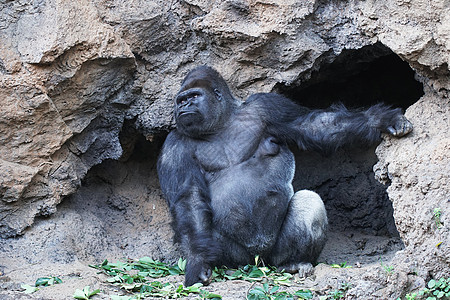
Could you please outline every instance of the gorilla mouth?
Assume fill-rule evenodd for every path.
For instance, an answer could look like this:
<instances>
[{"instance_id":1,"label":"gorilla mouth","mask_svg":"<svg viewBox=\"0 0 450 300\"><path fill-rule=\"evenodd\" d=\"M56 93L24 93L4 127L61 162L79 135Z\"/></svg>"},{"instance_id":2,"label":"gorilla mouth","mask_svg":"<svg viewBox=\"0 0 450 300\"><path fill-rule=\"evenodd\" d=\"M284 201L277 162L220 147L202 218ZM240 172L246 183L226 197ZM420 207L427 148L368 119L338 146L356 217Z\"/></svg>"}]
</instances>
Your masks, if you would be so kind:
<instances>
[{"instance_id":1,"label":"gorilla mouth","mask_svg":"<svg viewBox=\"0 0 450 300\"><path fill-rule=\"evenodd\" d=\"M187 115L197 114L198 112L190 110L182 110L180 111L179 111L177 115L178 117L182 116Z\"/></svg>"}]
</instances>

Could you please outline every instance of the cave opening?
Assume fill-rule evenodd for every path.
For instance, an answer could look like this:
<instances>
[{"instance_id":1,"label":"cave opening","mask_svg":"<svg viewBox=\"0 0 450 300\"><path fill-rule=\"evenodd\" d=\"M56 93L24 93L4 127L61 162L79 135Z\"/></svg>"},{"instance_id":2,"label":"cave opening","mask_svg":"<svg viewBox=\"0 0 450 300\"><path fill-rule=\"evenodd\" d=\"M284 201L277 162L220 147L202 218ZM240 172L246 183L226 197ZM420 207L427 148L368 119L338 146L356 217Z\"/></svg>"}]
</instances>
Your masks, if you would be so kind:
<instances>
[{"instance_id":1,"label":"cave opening","mask_svg":"<svg viewBox=\"0 0 450 300\"><path fill-rule=\"evenodd\" d=\"M387 47L380 42L357 49L345 49L335 58L327 58L310 72L299 79L299 84L289 85L277 84L275 90L302 105L311 108L325 108L334 103L340 102L349 108L366 107L378 103L385 103L405 109L416 102L424 93L422 84L415 79L415 73L409 65Z\"/></svg>"},{"instance_id":2,"label":"cave opening","mask_svg":"<svg viewBox=\"0 0 450 300\"><path fill-rule=\"evenodd\" d=\"M376 181L372 168L378 160L375 153L376 145L367 149L342 149L328 158L315 153L295 151L297 167L293 185L295 190L308 189L316 191L323 198L328 214L332 249L324 250L323 260L329 260L328 251L334 260L345 251L335 250L346 244L354 244L354 251L365 252L374 257L381 252L400 250L403 246L394 222L392 203L389 199L386 186ZM383 44L377 43L360 49L344 50L338 57L325 59L310 73L299 79L298 84L288 85L278 84L275 88L276 92L283 94L301 105L311 108L326 108L335 103L342 103L349 108L363 108L379 103L385 103L405 110L419 99L424 93L422 84L415 79L415 73L410 66ZM341 259L346 260L352 257L343 255ZM381 250L376 250L376 243ZM352 248L345 245L345 249Z\"/></svg>"}]
</instances>

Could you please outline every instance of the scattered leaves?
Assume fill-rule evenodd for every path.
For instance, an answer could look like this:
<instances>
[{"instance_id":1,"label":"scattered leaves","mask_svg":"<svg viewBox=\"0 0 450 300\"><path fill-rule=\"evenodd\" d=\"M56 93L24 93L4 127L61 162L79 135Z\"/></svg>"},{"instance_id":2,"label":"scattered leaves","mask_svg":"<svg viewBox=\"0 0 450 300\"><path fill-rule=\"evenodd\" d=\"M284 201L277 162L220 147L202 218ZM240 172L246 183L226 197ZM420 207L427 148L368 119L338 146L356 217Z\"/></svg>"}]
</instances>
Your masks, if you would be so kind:
<instances>
[{"instance_id":1,"label":"scattered leaves","mask_svg":"<svg viewBox=\"0 0 450 300\"><path fill-rule=\"evenodd\" d=\"M93 291L90 291L90 286L86 286L82 289L84 290L77 289L74 294L73 297L76 299L89 300L90 298L91 297L101 292L99 291L101 290L97 289Z\"/></svg>"},{"instance_id":2,"label":"scattered leaves","mask_svg":"<svg viewBox=\"0 0 450 300\"><path fill-rule=\"evenodd\" d=\"M255 257L255 265L247 265L243 267L238 269L216 268L213 271L213 281L234 280L243 280L252 282L259 281L268 281L273 284L284 285L290 285L293 275L289 273L283 272L279 272L275 267L259 266L263 263L259 259L259 257Z\"/></svg>"},{"instance_id":3,"label":"scattered leaves","mask_svg":"<svg viewBox=\"0 0 450 300\"><path fill-rule=\"evenodd\" d=\"M62 283L62 280L60 278L56 277L41 277L36 280L35 285L36 287L41 286L49 286L54 284L58 284Z\"/></svg>"},{"instance_id":4,"label":"scattered leaves","mask_svg":"<svg viewBox=\"0 0 450 300\"><path fill-rule=\"evenodd\" d=\"M37 287L31 286L27 284L22 284L21 287L26 290L22 291L26 294L30 294L35 292L39 289Z\"/></svg>"},{"instance_id":5,"label":"scattered leaves","mask_svg":"<svg viewBox=\"0 0 450 300\"><path fill-rule=\"evenodd\" d=\"M285 291L279 291L280 286L276 285L274 286L270 286L269 283L264 283L262 287L259 286L252 289L248 292L247 299L250 300L273 300L308 299L312 299L314 294L309 290L299 290L293 294Z\"/></svg>"},{"instance_id":6,"label":"scattered leaves","mask_svg":"<svg viewBox=\"0 0 450 300\"><path fill-rule=\"evenodd\" d=\"M340 264L331 264L331 267L334 268L352 268L352 266L348 265L347 266L347 261L344 262Z\"/></svg>"}]
</instances>

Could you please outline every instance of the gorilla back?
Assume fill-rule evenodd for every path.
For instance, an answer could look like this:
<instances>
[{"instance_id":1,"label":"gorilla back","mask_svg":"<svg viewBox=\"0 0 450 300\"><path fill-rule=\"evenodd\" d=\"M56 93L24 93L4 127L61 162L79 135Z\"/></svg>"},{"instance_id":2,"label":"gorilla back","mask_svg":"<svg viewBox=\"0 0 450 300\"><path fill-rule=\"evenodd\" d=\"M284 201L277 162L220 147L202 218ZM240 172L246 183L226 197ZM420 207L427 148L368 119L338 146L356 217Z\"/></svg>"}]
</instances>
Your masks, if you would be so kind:
<instances>
[{"instance_id":1,"label":"gorilla back","mask_svg":"<svg viewBox=\"0 0 450 300\"><path fill-rule=\"evenodd\" d=\"M266 93L252 95L246 102L242 103L234 99L224 79L212 68L200 66L187 75L175 100L175 115L177 127L166 139L158 163L158 173L162 190L168 202L172 217L175 237L187 259L185 284L190 285L197 282L209 283L212 266L224 264L228 266L251 263L257 253L267 262L292 272L308 273L324 246L327 226L326 212L322 201L316 193L309 191L300 191L294 194L291 182L294 175L294 158L287 145L291 143L297 144L300 149L329 153L347 144L372 144L380 141L381 131L400 137L412 130L412 126L403 116L399 110L382 105L376 105L364 111L348 111L344 106L336 106L326 110L310 110L295 104L281 95Z\"/></svg>"}]
</instances>

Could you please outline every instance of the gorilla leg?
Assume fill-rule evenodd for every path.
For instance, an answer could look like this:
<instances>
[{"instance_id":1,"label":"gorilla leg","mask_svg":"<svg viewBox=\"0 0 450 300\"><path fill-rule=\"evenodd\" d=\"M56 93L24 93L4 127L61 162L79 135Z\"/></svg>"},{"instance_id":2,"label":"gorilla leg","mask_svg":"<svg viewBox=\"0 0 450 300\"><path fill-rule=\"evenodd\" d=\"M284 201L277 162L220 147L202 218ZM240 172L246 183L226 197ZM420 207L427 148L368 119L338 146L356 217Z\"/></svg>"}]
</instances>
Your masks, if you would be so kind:
<instances>
[{"instance_id":1,"label":"gorilla leg","mask_svg":"<svg viewBox=\"0 0 450 300\"><path fill-rule=\"evenodd\" d=\"M268 259L271 264L292 273L299 272L300 276L306 276L312 269L312 264L316 261L322 250L326 240L326 233L328 222L324 205L319 195L314 192L306 190L302 190L295 193L290 202L287 214L277 241Z\"/></svg>"},{"instance_id":2,"label":"gorilla leg","mask_svg":"<svg viewBox=\"0 0 450 300\"><path fill-rule=\"evenodd\" d=\"M222 250L222 254L216 263L217 266L226 266L230 268L237 268L249 264L254 261L254 256L242 245L238 243L234 240L223 235L215 231L214 234L214 238L221 246Z\"/></svg>"}]
</instances>

